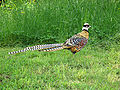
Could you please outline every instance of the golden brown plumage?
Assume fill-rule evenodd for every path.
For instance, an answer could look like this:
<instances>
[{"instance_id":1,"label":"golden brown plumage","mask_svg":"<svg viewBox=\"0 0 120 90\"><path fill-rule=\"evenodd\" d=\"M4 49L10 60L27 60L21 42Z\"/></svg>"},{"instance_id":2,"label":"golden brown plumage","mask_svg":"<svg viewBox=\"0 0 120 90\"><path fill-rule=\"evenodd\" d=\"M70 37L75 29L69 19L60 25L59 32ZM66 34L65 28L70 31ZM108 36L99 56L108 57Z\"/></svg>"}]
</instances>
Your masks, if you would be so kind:
<instances>
[{"instance_id":1,"label":"golden brown plumage","mask_svg":"<svg viewBox=\"0 0 120 90\"><path fill-rule=\"evenodd\" d=\"M83 25L82 32L79 33L66 40L64 43L57 44L53 44L39 45L25 48L25 49L17 51L11 52L9 52L9 54L13 54L23 52L30 50L33 51L33 50L46 51L50 52L51 51L55 51L63 49L67 49L70 50L74 55L77 51L78 52L87 44L89 36L89 34L88 30L91 26L87 23L86 23Z\"/></svg>"}]
</instances>

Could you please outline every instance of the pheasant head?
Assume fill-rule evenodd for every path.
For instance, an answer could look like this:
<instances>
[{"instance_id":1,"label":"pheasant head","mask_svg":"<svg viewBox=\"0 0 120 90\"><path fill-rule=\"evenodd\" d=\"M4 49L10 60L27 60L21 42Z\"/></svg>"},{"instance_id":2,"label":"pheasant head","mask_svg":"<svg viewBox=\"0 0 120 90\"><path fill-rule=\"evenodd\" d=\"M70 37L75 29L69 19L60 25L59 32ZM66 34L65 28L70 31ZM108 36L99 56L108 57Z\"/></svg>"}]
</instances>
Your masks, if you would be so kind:
<instances>
[{"instance_id":1,"label":"pheasant head","mask_svg":"<svg viewBox=\"0 0 120 90\"><path fill-rule=\"evenodd\" d=\"M91 26L87 23L86 22L83 26L82 30L88 31L88 30Z\"/></svg>"}]
</instances>

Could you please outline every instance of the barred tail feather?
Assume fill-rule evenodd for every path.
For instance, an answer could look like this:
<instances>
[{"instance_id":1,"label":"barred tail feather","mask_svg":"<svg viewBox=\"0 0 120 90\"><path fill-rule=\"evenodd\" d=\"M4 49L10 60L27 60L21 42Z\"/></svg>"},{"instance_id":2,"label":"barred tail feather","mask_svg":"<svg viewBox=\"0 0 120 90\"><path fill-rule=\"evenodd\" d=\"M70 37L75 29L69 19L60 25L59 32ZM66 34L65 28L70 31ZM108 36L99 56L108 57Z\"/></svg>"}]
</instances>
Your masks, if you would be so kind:
<instances>
[{"instance_id":1,"label":"barred tail feather","mask_svg":"<svg viewBox=\"0 0 120 90\"><path fill-rule=\"evenodd\" d=\"M61 50L65 48L62 46L58 47L50 48L47 49L39 50L40 51L48 52Z\"/></svg>"},{"instance_id":2,"label":"barred tail feather","mask_svg":"<svg viewBox=\"0 0 120 90\"><path fill-rule=\"evenodd\" d=\"M40 50L40 51L52 48L60 47L64 44L62 43L58 44L51 44L39 45L34 46L30 47L27 47L22 50L11 52L7 53L10 54L16 54L17 53L29 51Z\"/></svg>"}]
</instances>

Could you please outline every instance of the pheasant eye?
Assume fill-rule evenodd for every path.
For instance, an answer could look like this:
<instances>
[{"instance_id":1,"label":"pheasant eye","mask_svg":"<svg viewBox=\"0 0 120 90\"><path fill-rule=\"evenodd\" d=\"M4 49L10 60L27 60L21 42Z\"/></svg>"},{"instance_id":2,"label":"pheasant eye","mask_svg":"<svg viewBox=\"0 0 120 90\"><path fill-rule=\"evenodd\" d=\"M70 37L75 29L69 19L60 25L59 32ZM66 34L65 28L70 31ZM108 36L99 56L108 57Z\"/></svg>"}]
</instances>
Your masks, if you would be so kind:
<instances>
[{"instance_id":1,"label":"pheasant eye","mask_svg":"<svg viewBox=\"0 0 120 90\"><path fill-rule=\"evenodd\" d=\"M89 25L83 25L83 27L89 27Z\"/></svg>"},{"instance_id":2,"label":"pheasant eye","mask_svg":"<svg viewBox=\"0 0 120 90\"><path fill-rule=\"evenodd\" d=\"M89 25L86 25L86 27L89 27Z\"/></svg>"}]
</instances>

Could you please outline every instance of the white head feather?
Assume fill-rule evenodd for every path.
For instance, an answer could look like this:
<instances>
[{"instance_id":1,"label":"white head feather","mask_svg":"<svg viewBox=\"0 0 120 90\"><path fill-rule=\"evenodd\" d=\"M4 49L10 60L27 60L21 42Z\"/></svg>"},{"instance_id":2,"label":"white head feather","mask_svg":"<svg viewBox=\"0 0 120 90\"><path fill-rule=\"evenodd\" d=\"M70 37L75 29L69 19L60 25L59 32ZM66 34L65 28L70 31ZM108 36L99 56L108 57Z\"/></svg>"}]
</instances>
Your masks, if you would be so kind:
<instances>
[{"instance_id":1,"label":"white head feather","mask_svg":"<svg viewBox=\"0 0 120 90\"><path fill-rule=\"evenodd\" d=\"M88 30L91 26L87 23L84 23L82 30L87 30L88 32Z\"/></svg>"}]
</instances>

